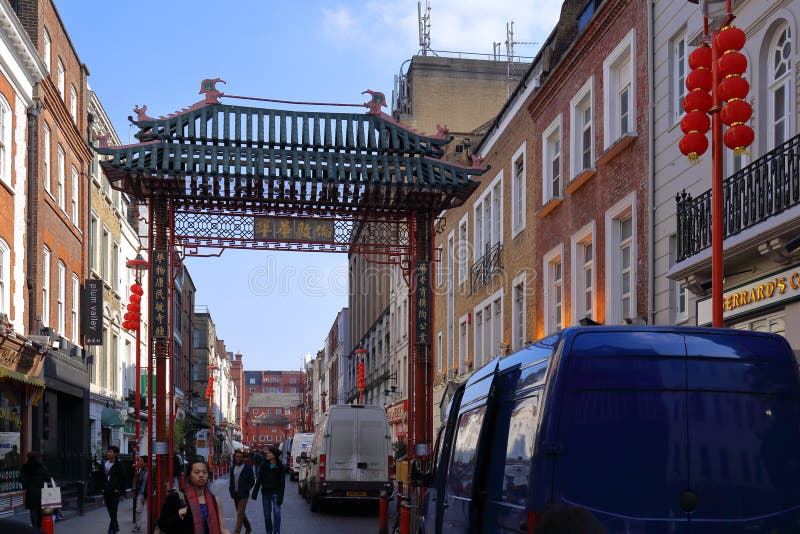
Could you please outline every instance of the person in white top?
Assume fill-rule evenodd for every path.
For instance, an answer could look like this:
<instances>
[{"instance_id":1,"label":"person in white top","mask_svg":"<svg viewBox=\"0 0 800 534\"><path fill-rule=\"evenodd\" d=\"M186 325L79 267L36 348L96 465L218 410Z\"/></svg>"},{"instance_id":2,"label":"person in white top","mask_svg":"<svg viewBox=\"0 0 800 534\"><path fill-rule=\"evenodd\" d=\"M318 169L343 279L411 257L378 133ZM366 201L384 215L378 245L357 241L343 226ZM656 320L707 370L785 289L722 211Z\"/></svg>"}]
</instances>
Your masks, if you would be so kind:
<instances>
[{"instance_id":1,"label":"person in white top","mask_svg":"<svg viewBox=\"0 0 800 534\"><path fill-rule=\"evenodd\" d=\"M240 450L236 450L233 457L233 464L231 468L230 475L229 490L231 498L234 500L237 512L237 519L233 533L239 534L244 524L246 534L250 534L252 530L251 524L245 513L246 506L250 491L254 484L254 475L252 467L244 461L244 453Z\"/></svg>"}]
</instances>

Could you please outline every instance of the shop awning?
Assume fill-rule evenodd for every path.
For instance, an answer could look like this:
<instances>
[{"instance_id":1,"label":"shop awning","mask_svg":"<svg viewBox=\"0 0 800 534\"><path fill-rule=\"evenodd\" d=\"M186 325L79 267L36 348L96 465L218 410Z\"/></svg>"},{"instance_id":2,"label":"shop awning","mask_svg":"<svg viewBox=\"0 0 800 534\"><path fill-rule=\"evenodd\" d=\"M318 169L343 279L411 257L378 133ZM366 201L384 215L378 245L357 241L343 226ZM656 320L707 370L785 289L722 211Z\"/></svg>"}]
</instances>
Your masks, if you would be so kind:
<instances>
[{"instance_id":1,"label":"shop awning","mask_svg":"<svg viewBox=\"0 0 800 534\"><path fill-rule=\"evenodd\" d=\"M43 389L45 388L45 382L37 377L31 377L22 373L17 372L6 368L0 367L0 378L6 378L22 382Z\"/></svg>"},{"instance_id":2,"label":"shop awning","mask_svg":"<svg viewBox=\"0 0 800 534\"><path fill-rule=\"evenodd\" d=\"M101 426L104 428L119 428L124 426L124 423L121 419L117 411L109 407L104 407L101 416Z\"/></svg>"}]
</instances>

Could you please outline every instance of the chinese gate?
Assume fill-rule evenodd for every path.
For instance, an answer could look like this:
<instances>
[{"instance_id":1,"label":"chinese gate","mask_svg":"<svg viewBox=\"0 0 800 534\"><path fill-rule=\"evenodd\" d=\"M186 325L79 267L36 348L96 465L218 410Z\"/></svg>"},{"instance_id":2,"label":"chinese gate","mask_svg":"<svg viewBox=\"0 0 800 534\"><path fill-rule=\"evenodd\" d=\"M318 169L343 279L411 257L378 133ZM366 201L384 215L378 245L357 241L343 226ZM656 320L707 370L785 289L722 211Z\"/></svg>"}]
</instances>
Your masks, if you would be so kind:
<instances>
[{"instance_id":1,"label":"chinese gate","mask_svg":"<svg viewBox=\"0 0 800 534\"><path fill-rule=\"evenodd\" d=\"M409 452L426 463L432 440L432 397L431 320L429 272L433 258L433 221L439 212L462 204L479 184L471 178L484 172L479 166L463 167L442 161L443 146L449 142L445 130L432 137L414 131L381 112L385 96L372 91L367 113L315 113L226 105L218 101L224 95L215 89L216 80L204 80L201 86L205 99L180 112L158 119L147 116L145 107L135 109L138 144L112 147L100 138L97 152L106 158L100 164L114 187L149 205L148 248L153 274L150 280L150 357L156 380L156 399L168 399L167 370L171 359L172 280L184 256L220 255L226 248L338 252L363 255L372 261L400 265L409 285L410 311L408 319L413 341L409 357ZM155 415L155 442L149 451L156 456L157 478L149 500L151 519L160 509L169 487L171 403L157 402L147 412Z\"/></svg>"}]
</instances>

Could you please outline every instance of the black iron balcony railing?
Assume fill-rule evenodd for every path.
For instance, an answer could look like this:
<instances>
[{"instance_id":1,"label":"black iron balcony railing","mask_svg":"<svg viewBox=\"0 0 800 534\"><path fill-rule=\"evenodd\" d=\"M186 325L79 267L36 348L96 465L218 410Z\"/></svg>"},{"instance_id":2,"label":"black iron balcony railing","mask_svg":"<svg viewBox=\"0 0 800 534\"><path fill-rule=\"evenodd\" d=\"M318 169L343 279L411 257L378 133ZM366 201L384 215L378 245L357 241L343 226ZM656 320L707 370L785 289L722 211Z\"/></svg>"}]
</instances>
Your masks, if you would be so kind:
<instances>
[{"instance_id":1,"label":"black iron balcony railing","mask_svg":"<svg viewBox=\"0 0 800 534\"><path fill-rule=\"evenodd\" d=\"M470 285L472 294L476 293L480 288L487 284L493 275L502 269L502 255L503 243L497 243L493 245L487 244L484 255L476 260L471 268L470 277Z\"/></svg>"},{"instance_id":2,"label":"black iron balcony railing","mask_svg":"<svg viewBox=\"0 0 800 534\"><path fill-rule=\"evenodd\" d=\"M723 181L723 236L727 238L800 204L800 136L796 136L732 175ZM681 261L711 246L711 190L707 191L694 198L684 191L676 196L677 208L677 261Z\"/></svg>"}]
</instances>

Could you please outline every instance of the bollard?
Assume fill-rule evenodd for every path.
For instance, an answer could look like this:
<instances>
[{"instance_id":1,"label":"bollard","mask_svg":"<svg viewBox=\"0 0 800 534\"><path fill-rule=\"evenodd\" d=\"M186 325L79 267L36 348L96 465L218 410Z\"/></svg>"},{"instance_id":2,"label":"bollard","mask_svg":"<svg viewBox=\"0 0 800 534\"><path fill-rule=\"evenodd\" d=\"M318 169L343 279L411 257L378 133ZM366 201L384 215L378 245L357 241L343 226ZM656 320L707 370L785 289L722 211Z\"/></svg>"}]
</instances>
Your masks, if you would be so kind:
<instances>
[{"instance_id":1,"label":"bollard","mask_svg":"<svg viewBox=\"0 0 800 534\"><path fill-rule=\"evenodd\" d=\"M52 508L43 508L42 511L41 530L46 534L54 534L54 526L53 515L56 511Z\"/></svg>"},{"instance_id":2,"label":"bollard","mask_svg":"<svg viewBox=\"0 0 800 534\"><path fill-rule=\"evenodd\" d=\"M77 481L78 499L78 510L80 516L84 516L85 498L85 485L83 481Z\"/></svg>"},{"instance_id":3,"label":"bollard","mask_svg":"<svg viewBox=\"0 0 800 534\"><path fill-rule=\"evenodd\" d=\"M403 484L402 482L398 482L397 497L397 508L398 514L401 507L402 500L403 496Z\"/></svg>"},{"instance_id":4,"label":"bollard","mask_svg":"<svg viewBox=\"0 0 800 534\"><path fill-rule=\"evenodd\" d=\"M379 521L379 534L388 534L388 505L389 499L386 491L381 491L380 494Z\"/></svg>"},{"instance_id":5,"label":"bollard","mask_svg":"<svg viewBox=\"0 0 800 534\"><path fill-rule=\"evenodd\" d=\"M407 499L404 499L401 506L400 517L400 534L410 534L411 511L411 507Z\"/></svg>"}]
</instances>

